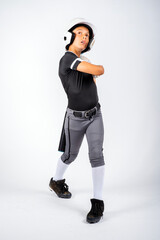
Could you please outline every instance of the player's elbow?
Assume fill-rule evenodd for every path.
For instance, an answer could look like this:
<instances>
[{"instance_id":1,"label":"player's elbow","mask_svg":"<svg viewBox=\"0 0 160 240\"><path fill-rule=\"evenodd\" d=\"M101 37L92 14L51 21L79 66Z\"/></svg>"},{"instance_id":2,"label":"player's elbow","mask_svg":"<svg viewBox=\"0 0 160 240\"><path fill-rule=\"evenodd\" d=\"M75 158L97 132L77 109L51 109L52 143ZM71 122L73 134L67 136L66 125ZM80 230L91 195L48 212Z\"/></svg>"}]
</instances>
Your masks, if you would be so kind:
<instances>
[{"instance_id":1,"label":"player's elbow","mask_svg":"<svg viewBox=\"0 0 160 240\"><path fill-rule=\"evenodd\" d=\"M105 67L101 66L101 75L105 74L104 73L104 68Z\"/></svg>"},{"instance_id":2,"label":"player's elbow","mask_svg":"<svg viewBox=\"0 0 160 240\"><path fill-rule=\"evenodd\" d=\"M100 64L98 74L96 75L103 75L104 73L104 67L101 65Z\"/></svg>"}]
</instances>

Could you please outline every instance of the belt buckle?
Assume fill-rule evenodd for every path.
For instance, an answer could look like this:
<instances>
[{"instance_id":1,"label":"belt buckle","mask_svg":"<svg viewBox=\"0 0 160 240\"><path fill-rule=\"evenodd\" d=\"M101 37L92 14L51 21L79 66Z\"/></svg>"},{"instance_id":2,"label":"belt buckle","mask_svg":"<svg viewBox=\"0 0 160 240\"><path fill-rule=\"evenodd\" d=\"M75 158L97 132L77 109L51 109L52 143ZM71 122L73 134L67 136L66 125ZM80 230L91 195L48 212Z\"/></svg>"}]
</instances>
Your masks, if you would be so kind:
<instances>
[{"instance_id":1,"label":"belt buckle","mask_svg":"<svg viewBox=\"0 0 160 240\"><path fill-rule=\"evenodd\" d=\"M87 111L86 110L84 114L85 118L88 118L91 117L86 114L89 112L90 112L90 110Z\"/></svg>"},{"instance_id":2,"label":"belt buckle","mask_svg":"<svg viewBox=\"0 0 160 240\"><path fill-rule=\"evenodd\" d=\"M85 112L84 115L86 118L90 118L94 115L95 115L97 111L97 107L94 107L94 108ZM93 113L94 111L95 109L95 113L90 116L87 115L88 111L89 112Z\"/></svg>"}]
</instances>

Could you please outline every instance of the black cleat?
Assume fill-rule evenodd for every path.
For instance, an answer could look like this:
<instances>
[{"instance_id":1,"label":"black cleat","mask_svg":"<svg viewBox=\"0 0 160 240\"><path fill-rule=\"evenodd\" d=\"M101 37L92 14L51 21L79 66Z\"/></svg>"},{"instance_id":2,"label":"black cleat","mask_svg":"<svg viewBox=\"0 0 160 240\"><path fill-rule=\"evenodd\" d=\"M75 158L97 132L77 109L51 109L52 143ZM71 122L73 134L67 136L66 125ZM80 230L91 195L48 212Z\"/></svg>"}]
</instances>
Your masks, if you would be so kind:
<instances>
[{"instance_id":1,"label":"black cleat","mask_svg":"<svg viewBox=\"0 0 160 240\"><path fill-rule=\"evenodd\" d=\"M90 200L92 205L91 208L90 212L87 214L86 221L89 223L95 223L99 222L101 218L103 215L104 208L104 204L103 200L96 199L92 199Z\"/></svg>"},{"instance_id":2,"label":"black cleat","mask_svg":"<svg viewBox=\"0 0 160 240\"><path fill-rule=\"evenodd\" d=\"M59 198L71 198L72 194L68 191L68 186L65 182L65 179L56 181L51 178L49 184L49 188L50 190L55 192Z\"/></svg>"}]
</instances>

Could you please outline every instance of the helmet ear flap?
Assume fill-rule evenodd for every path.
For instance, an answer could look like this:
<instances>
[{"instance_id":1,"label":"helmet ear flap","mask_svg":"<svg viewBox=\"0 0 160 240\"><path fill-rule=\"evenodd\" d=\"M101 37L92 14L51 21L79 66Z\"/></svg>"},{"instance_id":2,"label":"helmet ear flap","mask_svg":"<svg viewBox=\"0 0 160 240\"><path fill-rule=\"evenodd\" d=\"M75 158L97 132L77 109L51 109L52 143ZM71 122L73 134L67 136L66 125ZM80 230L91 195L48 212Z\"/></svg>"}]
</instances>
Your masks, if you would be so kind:
<instances>
[{"instance_id":1,"label":"helmet ear flap","mask_svg":"<svg viewBox=\"0 0 160 240\"><path fill-rule=\"evenodd\" d=\"M64 40L67 51L68 49L70 44L72 44L75 38L75 33L67 31L65 35L64 36Z\"/></svg>"},{"instance_id":2,"label":"helmet ear flap","mask_svg":"<svg viewBox=\"0 0 160 240\"><path fill-rule=\"evenodd\" d=\"M95 42L95 40L96 39L92 38L89 45L90 49L92 48Z\"/></svg>"},{"instance_id":3,"label":"helmet ear flap","mask_svg":"<svg viewBox=\"0 0 160 240\"><path fill-rule=\"evenodd\" d=\"M72 36L72 34L71 33L67 31L64 35L64 40L66 45L70 43Z\"/></svg>"}]
</instances>

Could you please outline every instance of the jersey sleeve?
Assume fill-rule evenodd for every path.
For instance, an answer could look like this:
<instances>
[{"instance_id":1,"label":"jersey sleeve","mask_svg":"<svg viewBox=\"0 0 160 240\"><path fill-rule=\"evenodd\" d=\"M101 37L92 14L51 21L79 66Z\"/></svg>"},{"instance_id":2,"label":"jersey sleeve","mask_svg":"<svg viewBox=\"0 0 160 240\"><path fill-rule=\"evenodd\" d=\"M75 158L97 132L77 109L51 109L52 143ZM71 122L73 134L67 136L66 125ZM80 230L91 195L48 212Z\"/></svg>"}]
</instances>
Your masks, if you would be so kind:
<instances>
[{"instance_id":1,"label":"jersey sleeve","mask_svg":"<svg viewBox=\"0 0 160 240\"><path fill-rule=\"evenodd\" d=\"M79 63L83 61L82 59L77 57L72 63L70 67L71 69L76 70L77 70L77 65L78 67Z\"/></svg>"},{"instance_id":2,"label":"jersey sleeve","mask_svg":"<svg viewBox=\"0 0 160 240\"><path fill-rule=\"evenodd\" d=\"M64 73L68 72L67 71L72 69L73 70L77 70L77 66L78 66L80 62L85 61L83 60L82 59L77 57L76 55L72 54L65 54L62 60L61 61L60 66L61 64L61 71Z\"/></svg>"}]
</instances>

